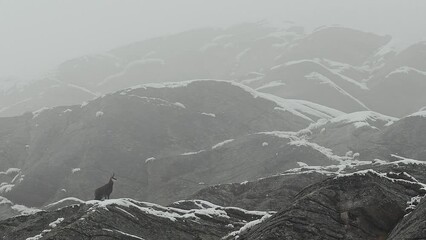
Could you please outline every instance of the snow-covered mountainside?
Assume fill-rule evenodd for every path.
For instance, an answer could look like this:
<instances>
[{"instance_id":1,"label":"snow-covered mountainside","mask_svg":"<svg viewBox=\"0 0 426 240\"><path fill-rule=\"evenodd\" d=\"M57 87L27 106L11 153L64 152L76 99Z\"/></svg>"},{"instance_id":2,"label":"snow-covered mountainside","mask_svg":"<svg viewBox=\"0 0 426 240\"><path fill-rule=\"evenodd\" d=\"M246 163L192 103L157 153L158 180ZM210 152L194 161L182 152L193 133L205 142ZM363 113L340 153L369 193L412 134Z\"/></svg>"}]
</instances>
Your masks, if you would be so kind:
<instances>
[{"instance_id":1,"label":"snow-covered mountainside","mask_svg":"<svg viewBox=\"0 0 426 240\"><path fill-rule=\"evenodd\" d=\"M21 147L28 149L27 157L19 168L10 168L0 174L4 198L0 204L4 218L15 216L0 222L0 231L9 239L88 239L96 237L127 239L168 239L172 236L182 239L277 239L285 238L308 239L318 236L342 239L378 239L391 236L395 239L403 239L412 236L423 238L423 234L409 229L423 226L423 198L426 193L426 161L410 159L406 156L423 156L426 115L423 110L398 119L369 111L341 115L312 122L297 115L298 121L304 120L308 127L296 132L282 131L260 131L265 125L256 126L256 121L250 121L252 128L239 132L227 120L227 135L216 135L220 140L209 140L202 132L185 130L189 135L172 135L181 131L170 125L162 125L155 129L154 133L165 127L171 135L163 136L135 130L133 123L140 121L153 127L153 122L123 114L119 98L137 99L135 107L141 103L160 112L155 106L170 109L177 109L180 113L174 124L187 120L183 116L195 112L203 119L219 121L226 116L235 118L241 114L232 115L235 109L216 111L224 105L211 103L200 107L200 102L187 100L192 88L208 88L211 93L216 87L223 101L229 96L242 98L234 108L252 109L245 106L263 103L260 114L266 109L283 112L274 108L279 104L284 104L286 100L272 101L245 87L222 81L194 81L182 83L171 83L163 85L148 85L113 93L80 106L62 107L40 111L22 116L27 121L5 121L4 131L23 122L31 122L30 133L24 134L20 131L8 131L23 140L25 135L35 140ZM100 202L91 200L94 188L100 185L104 169L114 169L118 180L114 185L113 199ZM163 145L163 149L151 149L155 146L147 144L153 138L160 142L173 137L186 138L192 145L181 141ZM349 132L328 148L320 145L328 142L336 132ZM108 136L108 130L113 122L121 127ZM60 124L56 121L64 116L59 114L69 114L65 123ZM15 203L41 206L41 210L22 206ZM271 128L288 127L271 121ZM281 119L280 123L289 118L271 115L270 119ZM110 118L114 108L120 118ZM46 136L39 135L34 127L44 132ZM39 145L52 136L52 142ZM166 207L141 200L170 205ZM201 122L190 122L204 129ZM133 114L147 110L135 108ZM145 134L149 134L149 141L142 140ZM63 133L74 137L62 139ZM43 155L44 149L49 149L49 155ZM378 157L372 158L371 148ZM195 138L199 146L193 149ZM345 151L353 147L360 151ZM409 146L399 143L409 141ZM154 123L160 120L156 114ZM105 133L108 141L102 140ZM227 93L223 89L233 90Z\"/></svg>"},{"instance_id":2,"label":"snow-covered mountainside","mask_svg":"<svg viewBox=\"0 0 426 240\"><path fill-rule=\"evenodd\" d=\"M298 27L277 28L261 23L240 25L225 29L200 29L138 42L97 55L86 56L64 62L48 76L25 84L14 84L9 80L0 80L0 238L33 240L54 239L241 239L424 239L425 208L426 180L426 73L426 44L420 43L396 50L392 38L341 27L324 27L308 33ZM113 174L116 178L110 200L94 201L94 190L105 184Z\"/></svg>"},{"instance_id":3,"label":"snow-covered mountainside","mask_svg":"<svg viewBox=\"0 0 426 240\"><path fill-rule=\"evenodd\" d=\"M320 145L332 149L336 154L343 155L350 155L357 154L359 159L370 160L376 158L385 157L390 154L383 142L382 137L383 131L399 120L399 119L387 116L371 111L363 111L343 115L329 120L321 120L298 132L298 136L307 139Z\"/></svg>"},{"instance_id":4,"label":"snow-covered mountainside","mask_svg":"<svg viewBox=\"0 0 426 240\"><path fill-rule=\"evenodd\" d=\"M158 158L148 163L149 194L144 193L136 197L164 204L184 198L207 186L223 183L242 182L280 173L289 169L299 167L301 163L318 166L338 165L354 158L334 155L331 150L322 147L318 145L299 138L292 133L284 132L262 132L233 139L217 144L210 149L205 149L195 152L185 153L180 156L172 156L164 158Z\"/></svg>"},{"instance_id":5,"label":"snow-covered mountainside","mask_svg":"<svg viewBox=\"0 0 426 240\"><path fill-rule=\"evenodd\" d=\"M424 106L426 101L424 92L426 75L426 68L424 64L426 43L416 43L404 49L393 48L394 40L389 36L382 36L342 27L324 27L311 32L306 32L300 27L273 27L264 23L252 23L239 25L224 29L200 29L138 42L121 47L102 54L85 56L64 62L49 74L24 86L8 86L6 81L4 85L7 91L0 91L0 116L11 116L45 107L79 104L107 93L140 84L151 83L184 81L194 79L221 79L239 82L263 92L270 93L289 99L307 100L345 112L370 110L393 116L401 117Z\"/></svg>"},{"instance_id":6,"label":"snow-covered mountainside","mask_svg":"<svg viewBox=\"0 0 426 240\"><path fill-rule=\"evenodd\" d=\"M357 112L340 116L336 118L328 120L320 120L297 133L298 136L325 147L332 149L335 154L339 155L354 156L361 160L369 160L377 158L386 158L394 154L426 161L426 154L425 150L426 146L426 133L425 128L426 120L424 111L420 111L399 119L368 111L366 112Z\"/></svg>"},{"instance_id":7,"label":"snow-covered mountainside","mask_svg":"<svg viewBox=\"0 0 426 240\"><path fill-rule=\"evenodd\" d=\"M91 199L95 188L103 183L113 171L121 179L117 183L117 196L133 197L164 203L169 203L198 190L205 185L197 183L215 184L236 180L245 180L276 173L296 166L295 161L305 155L309 163L322 165L333 164L336 160L318 146L298 143L298 138L288 134L282 134L282 138L265 134L250 136L259 132L284 131L297 131L322 118L330 119L343 114L339 111L304 101L287 100L257 92L243 85L224 81L203 80L177 83L142 85L103 96L84 104L43 109L17 117L0 118L0 144L1 158L0 165L1 169L19 168L12 178L4 180L1 194L16 203L37 206L68 196L74 196L84 199ZM238 177L233 170L246 163L246 172ZM263 142L270 142L270 146L263 146ZM218 170L221 165L225 170ZM263 163L263 168L257 167Z\"/></svg>"},{"instance_id":8,"label":"snow-covered mountainside","mask_svg":"<svg viewBox=\"0 0 426 240\"><path fill-rule=\"evenodd\" d=\"M116 196L128 197L165 204L184 198L207 186L235 182L241 182L280 173L299 166L338 166L376 159L394 160L394 155L426 160L424 139L426 135L423 126L426 122L423 111L398 119L369 111L346 114L320 105L298 100L288 100L258 92L243 85L225 81L201 80L172 83L143 85L108 94L81 105L44 109L17 117L0 118L1 133L0 150L2 152L0 166L5 172L2 176L1 195L18 204L41 206L65 197L76 197L87 200L92 198L94 189L106 182L108 175L114 172L120 177L115 192Z\"/></svg>"}]
</instances>

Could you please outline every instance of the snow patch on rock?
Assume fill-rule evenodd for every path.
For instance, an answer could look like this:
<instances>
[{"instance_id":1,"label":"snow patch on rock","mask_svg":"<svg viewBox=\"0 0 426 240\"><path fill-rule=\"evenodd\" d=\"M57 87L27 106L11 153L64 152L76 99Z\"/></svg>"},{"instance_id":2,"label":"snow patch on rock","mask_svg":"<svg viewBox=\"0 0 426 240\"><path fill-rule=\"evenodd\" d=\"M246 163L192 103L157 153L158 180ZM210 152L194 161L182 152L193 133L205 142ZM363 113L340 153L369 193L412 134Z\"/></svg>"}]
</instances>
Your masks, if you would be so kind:
<instances>
[{"instance_id":1,"label":"snow patch on rock","mask_svg":"<svg viewBox=\"0 0 426 240\"><path fill-rule=\"evenodd\" d=\"M249 222L239 229L239 230L232 232L225 237L223 238L235 237L235 239L238 239L240 234L257 225L263 222L272 216L273 215L267 214L262 217L262 218L252 221Z\"/></svg>"},{"instance_id":2,"label":"snow patch on rock","mask_svg":"<svg viewBox=\"0 0 426 240\"><path fill-rule=\"evenodd\" d=\"M181 108L186 109L186 106L183 104L179 102L175 102L177 103L174 103L174 105Z\"/></svg>"},{"instance_id":3,"label":"snow patch on rock","mask_svg":"<svg viewBox=\"0 0 426 240\"><path fill-rule=\"evenodd\" d=\"M49 227L54 228L61 223L64 219L65 218L59 218L53 222L49 223Z\"/></svg>"},{"instance_id":4,"label":"snow patch on rock","mask_svg":"<svg viewBox=\"0 0 426 240\"><path fill-rule=\"evenodd\" d=\"M215 118L217 116L215 114L211 113L210 113L202 112L204 113L200 113L203 115Z\"/></svg>"},{"instance_id":5,"label":"snow patch on rock","mask_svg":"<svg viewBox=\"0 0 426 240\"><path fill-rule=\"evenodd\" d=\"M411 72L415 72L415 73L426 76L426 72L424 71L418 70L418 69L406 66L402 66L404 67L399 67L399 68L389 73L386 77L387 78L395 74L407 74Z\"/></svg>"},{"instance_id":6,"label":"snow patch on rock","mask_svg":"<svg viewBox=\"0 0 426 240\"><path fill-rule=\"evenodd\" d=\"M234 139L230 139L226 140L217 144L212 147L212 149L215 149L223 147L225 145L234 141Z\"/></svg>"},{"instance_id":7,"label":"snow patch on rock","mask_svg":"<svg viewBox=\"0 0 426 240\"><path fill-rule=\"evenodd\" d=\"M52 109L47 107L43 107L39 109L33 112L32 111L33 116L32 119L34 119L40 116L41 113L50 109Z\"/></svg>"},{"instance_id":8,"label":"snow patch on rock","mask_svg":"<svg viewBox=\"0 0 426 240\"><path fill-rule=\"evenodd\" d=\"M7 193L9 192L14 188L15 184L2 183L0 186L0 193L5 194L3 193Z\"/></svg>"},{"instance_id":9,"label":"snow patch on rock","mask_svg":"<svg viewBox=\"0 0 426 240\"><path fill-rule=\"evenodd\" d=\"M4 172L0 172L0 175L4 175L2 174L7 175L16 174L20 173L21 169L17 168L10 168Z\"/></svg>"},{"instance_id":10,"label":"snow patch on rock","mask_svg":"<svg viewBox=\"0 0 426 240\"><path fill-rule=\"evenodd\" d=\"M26 238L26 240L38 240L42 238L44 236L41 234L37 234L39 235L36 235L32 237Z\"/></svg>"},{"instance_id":11,"label":"snow patch on rock","mask_svg":"<svg viewBox=\"0 0 426 240\"><path fill-rule=\"evenodd\" d=\"M100 117L104 115L104 112L102 111L97 111L96 113L96 117Z\"/></svg>"},{"instance_id":12,"label":"snow patch on rock","mask_svg":"<svg viewBox=\"0 0 426 240\"><path fill-rule=\"evenodd\" d=\"M102 229L105 231L118 233L124 236L129 237L132 239L144 240L144 239L138 236L123 232L116 229L113 230L104 228Z\"/></svg>"},{"instance_id":13,"label":"snow patch on rock","mask_svg":"<svg viewBox=\"0 0 426 240\"><path fill-rule=\"evenodd\" d=\"M426 118L426 110L423 110L409 115L406 117L422 117Z\"/></svg>"},{"instance_id":14,"label":"snow patch on rock","mask_svg":"<svg viewBox=\"0 0 426 240\"><path fill-rule=\"evenodd\" d=\"M189 152L181 154L183 156L195 155L201 153L205 151L206 150L199 150L201 151L193 152Z\"/></svg>"},{"instance_id":15,"label":"snow patch on rock","mask_svg":"<svg viewBox=\"0 0 426 240\"><path fill-rule=\"evenodd\" d=\"M88 103L89 102L85 101L79 106L82 108L88 105Z\"/></svg>"}]
</instances>

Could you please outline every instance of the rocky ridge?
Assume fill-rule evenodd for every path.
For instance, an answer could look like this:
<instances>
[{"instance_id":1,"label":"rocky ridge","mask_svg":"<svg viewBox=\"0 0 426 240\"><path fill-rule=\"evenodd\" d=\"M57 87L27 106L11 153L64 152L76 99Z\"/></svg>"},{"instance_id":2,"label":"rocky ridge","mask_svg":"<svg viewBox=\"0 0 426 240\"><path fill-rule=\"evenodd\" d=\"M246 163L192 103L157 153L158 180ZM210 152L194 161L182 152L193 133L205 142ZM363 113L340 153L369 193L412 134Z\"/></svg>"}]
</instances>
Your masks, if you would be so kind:
<instances>
[{"instance_id":1,"label":"rocky ridge","mask_svg":"<svg viewBox=\"0 0 426 240\"><path fill-rule=\"evenodd\" d=\"M188 198L197 198L201 200L182 200L165 207L155 204L126 199L116 199L84 202L78 199L65 199L46 207L44 211L7 219L0 222L0 228L6 238L25 239L32 237L39 239L166 239L174 238L183 239L318 239L322 238L337 239L401 239L405 237L420 236L423 232L414 230L422 223L423 197L426 193L426 185L421 182L418 174L423 174L426 166L422 161L404 159L392 162L379 161L367 163L348 164L339 168L327 166L323 167L305 165L278 175L248 182L211 186ZM223 207L210 202L223 202ZM258 211L252 209L270 209Z\"/></svg>"}]
</instances>

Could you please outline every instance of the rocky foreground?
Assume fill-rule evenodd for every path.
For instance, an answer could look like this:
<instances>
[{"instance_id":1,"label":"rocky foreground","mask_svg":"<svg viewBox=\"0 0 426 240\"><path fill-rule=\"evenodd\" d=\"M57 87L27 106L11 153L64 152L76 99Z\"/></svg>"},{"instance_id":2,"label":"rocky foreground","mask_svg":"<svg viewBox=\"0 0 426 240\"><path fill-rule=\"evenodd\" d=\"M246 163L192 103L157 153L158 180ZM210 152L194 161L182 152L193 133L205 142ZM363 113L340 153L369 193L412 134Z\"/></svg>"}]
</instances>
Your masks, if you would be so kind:
<instances>
[{"instance_id":1,"label":"rocky foreground","mask_svg":"<svg viewBox=\"0 0 426 240\"><path fill-rule=\"evenodd\" d=\"M239 229L249 222L269 216L268 212L246 211L242 209L229 207L225 208L201 200L176 202L172 207L163 207L159 205L136 201L131 199L114 199L100 202L94 201L69 206L55 210L38 212L32 215L14 217L2 222L0 228L4 239L219 239L228 233Z\"/></svg>"},{"instance_id":2,"label":"rocky foreground","mask_svg":"<svg viewBox=\"0 0 426 240\"><path fill-rule=\"evenodd\" d=\"M424 182L426 166L424 162L408 159L403 159L393 162L378 161L368 164L353 166L349 165L342 167L312 167L306 166L288 171L278 175L251 182L218 185L206 188L191 197L205 200L182 200L165 207L160 205L123 198L100 201L90 201L84 202L77 199L66 199L46 206L43 211L36 212L7 219L0 222L0 231L4 239L168 239L422 239L426 238L426 232L422 231L424 227L426 206L422 200L426 192Z\"/></svg>"}]
</instances>

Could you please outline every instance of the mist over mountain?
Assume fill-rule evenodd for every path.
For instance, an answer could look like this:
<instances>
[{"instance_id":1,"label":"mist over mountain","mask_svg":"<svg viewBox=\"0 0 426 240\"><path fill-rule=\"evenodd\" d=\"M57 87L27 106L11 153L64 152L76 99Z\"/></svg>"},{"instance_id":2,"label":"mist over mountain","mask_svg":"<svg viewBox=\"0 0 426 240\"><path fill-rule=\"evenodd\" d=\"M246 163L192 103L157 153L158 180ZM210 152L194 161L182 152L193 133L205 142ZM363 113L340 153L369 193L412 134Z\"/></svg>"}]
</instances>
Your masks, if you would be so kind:
<instances>
[{"instance_id":1,"label":"mist over mountain","mask_svg":"<svg viewBox=\"0 0 426 240\"><path fill-rule=\"evenodd\" d=\"M103 52L138 40L178 33L192 29L208 27L225 27L246 22L256 22L265 19L280 25L284 22L292 22L305 27L310 31L321 26L338 25L374 33L394 36L396 45L403 46L423 40L426 33L423 27L425 2L421 0L402 1L398 0L364 0L352 1L326 0L322 1L300 0L269 0L267 4L256 0L222 0L210 1L182 0L178 2L165 0L152 1L126 0L93 0L89 2L84 0L62 1L41 0L35 1L15 0L1 0L0 5L0 28L2 32L2 41L0 45L0 77L15 76L21 79L33 78L46 72L62 62L86 54Z\"/></svg>"},{"instance_id":2,"label":"mist over mountain","mask_svg":"<svg viewBox=\"0 0 426 240\"><path fill-rule=\"evenodd\" d=\"M331 5L316 3L310 5L334 14L320 19L301 2L284 11L272 3L246 6L240 1L229 2L227 6L240 6L241 16L256 18L267 13L272 17L288 13L298 19L313 15L299 24L291 22L251 21L229 25L238 16L232 9L222 10L223 20L203 20L225 5L184 0L191 6L184 10L183 3L166 5L127 1L118 5L112 0L108 4L117 9L103 10L91 20L84 16L74 22L67 22L76 12L59 10L66 6L72 11L81 3L50 3L43 1L31 3L34 14L49 6L58 10L55 14L63 17L64 38L82 22L87 21L87 28L75 33L75 38L85 36L98 21L105 21L92 41L97 41L106 25L122 30L99 44L99 50L71 53L70 49L50 55L58 46L51 45L45 60L70 56L47 74L28 80L21 76L0 78L0 238L33 240L48 239L228 239L424 239L426 180L426 42L399 27L389 25L393 20L383 15L377 18L388 20L382 29L378 22L371 25L348 13L346 24L312 27L338 18L350 8L355 12L370 7L364 16L372 16L382 2L342 4L341 12L335 12ZM142 36L133 29L131 41L121 42L129 37L121 24L130 24L127 29L151 26L139 18L141 6L151 6L150 19L160 13L172 16L200 9L165 28L159 23L143 33L153 37ZM398 10L403 16L409 8L413 16L408 22L416 27L418 11L416 0L397 9L394 1L388 1L389 14ZM51 12L34 20L34 28L23 35L54 26ZM18 9L30 3L0 1L0 5ZM122 18L113 24L102 15L108 12ZM91 13L98 2L88 2L83 12ZM34 62L34 69L44 64L40 56L30 56L25 60L40 58L40 63ZM15 19L10 15L2 15L0 19ZM404 43L400 42L403 32L406 36Z\"/></svg>"},{"instance_id":3,"label":"mist over mountain","mask_svg":"<svg viewBox=\"0 0 426 240\"><path fill-rule=\"evenodd\" d=\"M398 51L392 48L392 38L341 27L323 27L311 33L305 33L302 27L295 26L280 28L274 27L266 23L249 23L223 29L211 28L190 31L133 43L101 54L84 56L64 62L49 76L25 85L4 84L0 108L0 116L12 116L46 107L79 104L107 93L140 84L149 83L182 81L194 79L221 79L242 83L261 92L269 93L286 98L310 101L345 112L371 110L392 116L399 117L412 113L423 107L425 102L423 91L426 74L421 59L425 59L424 42L411 45Z\"/></svg>"}]
</instances>

